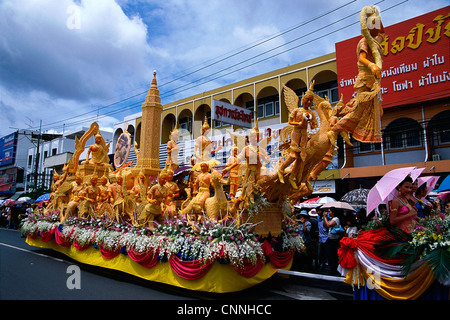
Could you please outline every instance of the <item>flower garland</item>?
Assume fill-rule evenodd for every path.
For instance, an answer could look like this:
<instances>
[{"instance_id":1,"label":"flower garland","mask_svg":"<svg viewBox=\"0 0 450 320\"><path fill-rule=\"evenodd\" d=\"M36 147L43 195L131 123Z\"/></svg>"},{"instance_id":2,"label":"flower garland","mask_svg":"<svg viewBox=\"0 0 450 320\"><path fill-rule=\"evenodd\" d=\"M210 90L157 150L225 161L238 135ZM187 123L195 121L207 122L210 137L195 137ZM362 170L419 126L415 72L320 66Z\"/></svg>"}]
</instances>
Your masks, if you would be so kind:
<instances>
[{"instance_id":1,"label":"flower garland","mask_svg":"<svg viewBox=\"0 0 450 320\"><path fill-rule=\"evenodd\" d=\"M182 261L201 261L207 265L217 259L223 263L229 263L236 268L242 268L250 263L254 265L265 260L265 254L262 248L262 241L254 231L255 224L247 223L239 225L236 220L229 220L221 222L206 219L202 223L190 222L184 218L172 218L157 226L153 231L146 227L137 227L130 224L113 222L105 218L100 219L71 217L61 224L57 213L49 215L44 215L34 213L24 220L21 229L22 233L31 236L35 235L39 232L45 232L57 229L67 241L71 241L77 249L81 250L91 245L104 251L113 252L120 250L124 253L131 250L136 254L145 254L149 253L157 254L160 261L166 261L174 255ZM295 222L290 219L283 219L283 231L280 236L272 238L272 242L277 244L277 250L281 252L290 251L303 251L305 247L301 238L295 231Z\"/></svg>"}]
</instances>

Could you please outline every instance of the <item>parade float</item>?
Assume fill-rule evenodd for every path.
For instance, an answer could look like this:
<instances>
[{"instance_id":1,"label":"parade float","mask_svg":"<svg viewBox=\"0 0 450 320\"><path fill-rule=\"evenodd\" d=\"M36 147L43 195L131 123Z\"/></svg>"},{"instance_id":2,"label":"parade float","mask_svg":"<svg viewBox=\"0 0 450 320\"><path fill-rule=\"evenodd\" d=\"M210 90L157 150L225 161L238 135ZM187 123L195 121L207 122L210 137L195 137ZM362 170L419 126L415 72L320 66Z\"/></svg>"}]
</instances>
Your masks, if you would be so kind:
<instances>
[{"instance_id":1,"label":"parade float","mask_svg":"<svg viewBox=\"0 0 450 320\"><path fill-rule=\"evenodd\" d=\"M358 76L355 84L356 94L347 104L342 100L334 106L326 99L314 94L314 80L310 83L307 91L299 98L288 86L283 86L283 99L289 111L289 122L280 134L281 159L273 172L264 165L270 160L265 148L272 137L263 138L259 131L257 118L247 137L227 131L234 143L233 151L225 165L220 170L208 134L210 128L205 118L202 128L202 134L195 142L195 152L187 184L181 184L173 179L178 170L177 155L179 151L177 126L172 130L167 147L167 161L161 166L159 159L162 109L155 73L142 109L140 145L133 146L137 156L136 164L128 160L132 139L126 131L120 136L115 147L113 165L108 158L109 146L101 136L98 124L94 122L89 129L75 144L76 150L72 158L64 167L62 175L55 174L49 201L46 207L38 209L24 221L22 230L29 245L58 251L82 263L121 271L148 280L192 290L222 293L244 290L269 278L281 269L290 269L295 252L302 252L306 247L296 230L298 226L292 214L292 205L313 192L311 183L331 162L337 148L336 143L339 134L350 145L349 134L361 142L380 142L380 119L382 115L380 85L382 65L379 43L383 30L378 10L374 7L364 7L361 12L362 41L358 46ZM355 256L363 237L341 246L346 255L340 262L349 283L364 283L362 276L369 273ZM88 147L87 142L93 136L96 142ZM79 159L86 149L86 159ZM224 191L225 185L229 190L228 197ZM419 267L421 275L425 267Z\"/></svg>"},{"instance_id":2,"label":"parade float","mask_svg":"<svg viewBox=\"0 0 450 320\"><path fill-rule=\"evenodd\" d=\"M392 170L385 174L369 192L367 200L367 211L377 212L375 216L355 238L344 237L340 242L339 257L341 275L345 277L345 282L353 286L355 299L362 300L409 300L416 299L449 300L450 289L450 216L442 212L439 207L426 200L425 196L433 189L440 177L436 176L420 176L425 168L407 167ZM401 191L403 185L409 186L413 193L404 195Z\"/></svg>"}]
</instances>

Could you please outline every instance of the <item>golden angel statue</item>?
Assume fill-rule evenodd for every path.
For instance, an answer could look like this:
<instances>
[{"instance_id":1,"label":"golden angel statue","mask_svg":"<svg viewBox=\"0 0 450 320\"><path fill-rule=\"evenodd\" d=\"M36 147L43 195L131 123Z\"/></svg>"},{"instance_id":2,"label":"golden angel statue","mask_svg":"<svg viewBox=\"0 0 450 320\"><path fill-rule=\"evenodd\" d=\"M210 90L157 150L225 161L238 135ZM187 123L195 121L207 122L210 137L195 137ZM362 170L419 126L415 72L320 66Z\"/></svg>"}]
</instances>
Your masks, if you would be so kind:
<instances>
[{"instance_id":1,"label":"golden angel statue","mask_svg":"<svg viewBox=\"0 0 450 320\"><path fill-rule=\"evenodd\" d=\"M313 90L314 82L312 80L310 87L302 97L301 102L302 106L298 106L299 98L295 92L287 86L283 85L283 89L285 102L290 112L289 121L288 120L289 126L285 127L282 134L285 135L290 131L289 153L288 157L281 165L278 170L278 176L281 183L284 183L285 169L294 162L292 169L289 175L289 181L295 190L298 188L297 183L297 176L302 170L302 166L306 159L306 147L308 139L308 129L313 130L319 126L314 112L309 109L312 107L314 96Z\"/></svg>"}]
</instances>

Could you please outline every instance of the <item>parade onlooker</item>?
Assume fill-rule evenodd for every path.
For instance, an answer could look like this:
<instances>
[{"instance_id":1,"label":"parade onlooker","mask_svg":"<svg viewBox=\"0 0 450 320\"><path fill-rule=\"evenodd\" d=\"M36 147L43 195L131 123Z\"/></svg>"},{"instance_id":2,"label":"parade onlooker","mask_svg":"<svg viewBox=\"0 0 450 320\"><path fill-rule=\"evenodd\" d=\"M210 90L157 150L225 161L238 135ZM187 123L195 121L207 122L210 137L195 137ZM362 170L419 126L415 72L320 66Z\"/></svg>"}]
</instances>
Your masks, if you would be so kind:
<instances>
[{"instance_id":1,"label":"parade onlooker","mask_svg":"<svg viewBox=\"0 0 450 320\"><path fill-rule=\"evenodd\" d=\"M319 264L318 253L319 235L318 224L318 215L316 209L312 209L308 212L309 218L310 216L311 229L310 233L311 235L310 254L311 252L312 265L314 268L318 268Z\"/></svg>"},{"instance_id":2,"label":"parade onlooker","mask_svg":"<svg viewBox=\"0 0 450 320\"><path fill-rule=\"evenodd\" d=\"M298 230L301 237L305 245L306 249L300 256L299 266L300 268L304 267L308 269L311 267L312 257L311 250L312 252L311 245L311 227L310 218L306 210L302 210L299 215L299 226Z\"/></svg>"},{"instance_id":3,"label":"parade onlooker","mask_svg":"<svg viewBox=\"0 0 450 320\"><path fill-rule=\"evenodd\" d=\"M326 246L326 242L328 238L328 228L324 226L323 222L324 218L323 219L324 210L320 208L315 209L317 213L318 229L318 253L319 267L319 271L323 271L325 267L325 265L327 261Z\"/></svg>"},{"instance_id":4,"label":"parade onlooker","mask_svg":"<svg viewBox=\"0 0 450 320\"><path fill-rule=\"evenodd\" d=\"M356 224L356 218L352 216L349 216L347 220L347 224L344 228L345 232L345 236L353 238L356 238L358 234L358 228Z\"/></svg>"},{"instance_id":5,"label":"parade onlooker","mask_svg":"<svg viewBox=\"0 0 450 320\"><path fill-rule=\"evenodd\" d=\"M328 228L328 238L326 243L327 253L328 262L330 267L330 274L338 276L339 274L337 270L338 266L338 256L339 242L343 235L343 231L339 231L339 227L343 230L340 224L340 220L337 216L335 208L331 208L324 213L323 225Z\"/></svg>"}]
</instances>

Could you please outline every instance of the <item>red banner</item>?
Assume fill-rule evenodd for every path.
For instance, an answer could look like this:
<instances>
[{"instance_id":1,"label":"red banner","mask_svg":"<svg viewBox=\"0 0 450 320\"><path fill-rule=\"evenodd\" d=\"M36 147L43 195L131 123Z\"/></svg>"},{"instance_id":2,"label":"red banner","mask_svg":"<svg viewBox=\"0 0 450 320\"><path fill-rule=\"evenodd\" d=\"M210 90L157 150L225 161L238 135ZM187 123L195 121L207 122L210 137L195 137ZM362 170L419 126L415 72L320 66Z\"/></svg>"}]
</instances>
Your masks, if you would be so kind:
<instances>
[{"instance_id":1,"label":"red banner","mask_svg":"<svg viewBox=\"0 0 450 320\"><path fill-rule=\"evenodd\" d=\"M385 108L441 98L450 96L450 5L443 8L385 28L386 35L385 39L381 45L383 50L383 65L381 85L382 89L382 106ZM359 36L335 44L336 48L336 58L338 78L339 95L344 94L344 102L349 101L355 93L353 86L358 73L356 48L361 37Z\"/></svg>"}]
</instances>

